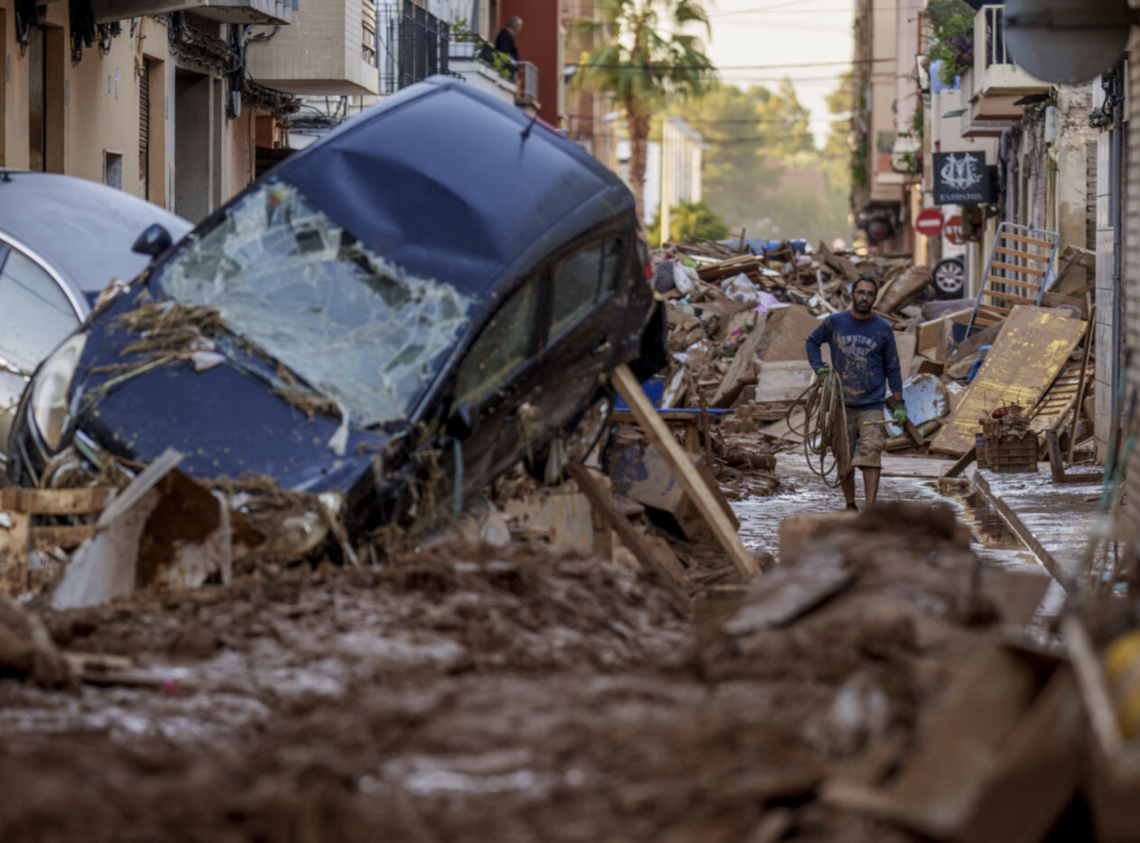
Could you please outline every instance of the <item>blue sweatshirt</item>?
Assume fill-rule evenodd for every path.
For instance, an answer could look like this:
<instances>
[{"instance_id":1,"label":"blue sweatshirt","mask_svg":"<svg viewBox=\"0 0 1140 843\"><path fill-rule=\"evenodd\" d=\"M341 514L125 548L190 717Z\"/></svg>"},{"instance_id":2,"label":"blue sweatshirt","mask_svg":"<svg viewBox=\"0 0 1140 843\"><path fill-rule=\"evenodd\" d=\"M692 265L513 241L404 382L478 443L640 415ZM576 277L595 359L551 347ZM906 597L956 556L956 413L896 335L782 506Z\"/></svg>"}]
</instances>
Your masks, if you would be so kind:
<instances>
[{"instance_id":1,"label":"blue sweatshirt","mask_svg":"<svg viewBox=\"0 0 1140 843\"><path fill-rule=\"evenodd\" d=\"M877 315L862 321L846 310L830 316L813 331L806 342L807 356L814 371L824 367L820 349L825 342L830 345L832 366L842 379L846 406L861 409L882 409L886 393L885 386L889 381L890 393L902 393L900 365L893 330L887 320Z\"/></svg>"}]
</instances>

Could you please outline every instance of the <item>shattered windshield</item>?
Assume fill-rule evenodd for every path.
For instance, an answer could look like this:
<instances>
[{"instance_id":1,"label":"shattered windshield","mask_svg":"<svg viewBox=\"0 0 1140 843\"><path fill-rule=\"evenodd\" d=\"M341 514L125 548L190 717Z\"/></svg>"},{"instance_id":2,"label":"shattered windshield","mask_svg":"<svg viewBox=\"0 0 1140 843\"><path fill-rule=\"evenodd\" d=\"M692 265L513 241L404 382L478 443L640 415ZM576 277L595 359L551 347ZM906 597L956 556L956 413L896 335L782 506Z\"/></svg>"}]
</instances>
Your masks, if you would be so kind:
<instances>
[{"instance_id":1,"label":"shattered windshield","mask_svg":"<svg viewBox=\"0 0 1140 843\"><path fill-rule=\"evenodd\" d=\"M349 232L316 207L299 189L280 181L270 180L227 209L225 219L205 233L193 238L155 272L154 281L165 293L182 304L215 307L232 330L260 347L348 411L353 421L364 426L405 420L416 400L438 370L466 322L472 299L446 283L413 277L368 250Z\"/></svg>"}]
</instances>

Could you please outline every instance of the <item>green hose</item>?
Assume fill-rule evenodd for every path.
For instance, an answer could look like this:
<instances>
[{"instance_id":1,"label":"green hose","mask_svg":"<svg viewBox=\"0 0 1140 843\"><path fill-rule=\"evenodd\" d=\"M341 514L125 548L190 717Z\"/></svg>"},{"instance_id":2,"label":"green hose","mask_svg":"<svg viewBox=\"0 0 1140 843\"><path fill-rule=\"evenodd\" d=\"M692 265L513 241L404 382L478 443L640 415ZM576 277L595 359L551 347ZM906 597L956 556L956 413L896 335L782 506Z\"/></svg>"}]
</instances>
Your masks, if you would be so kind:
<instances>
[{"instance_id":1,"label":"green hose","mask_svg":"<svg viewBox=\"0 0 1140 843\"><path fill-rule=\"evenodd\" d=\"M829 488L838 488L847 474L850 461L846 414L841 380L837 372L830 370L816 380L789 409L786 418L789 429L803 437L805 457L812 472L821 478ZM792 415L802 401L806 418L803 429L797 429L792 421Z\"/></svg>"}]
</instances>

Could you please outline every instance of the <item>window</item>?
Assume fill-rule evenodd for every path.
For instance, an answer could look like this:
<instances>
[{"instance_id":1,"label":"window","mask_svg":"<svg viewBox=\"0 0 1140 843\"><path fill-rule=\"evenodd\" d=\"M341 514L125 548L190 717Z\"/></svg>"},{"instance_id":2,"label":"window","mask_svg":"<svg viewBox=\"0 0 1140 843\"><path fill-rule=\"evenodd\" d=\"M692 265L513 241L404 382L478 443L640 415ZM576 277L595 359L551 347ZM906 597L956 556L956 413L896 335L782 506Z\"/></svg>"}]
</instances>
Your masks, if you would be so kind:
<instances>
[{"instance_id":1,"label":"window","mask_svg":"<svg viewBox=\"0 0 1140 843\"><path fill-rule=\"evenodd\" d=\"M53 278L44 270L22 253L13 250L8 253L6 261L0 257L0 354L14 366L30 374L40 362L72 331L79 321L69 300Z\"/></svg>"},{"instance_id":2,"label":"window","mask_svg":"<svg viewBox=\"0 0 1140 843\"><path fill-rule=\"evenodd\" d=\"M599 298L603 297L616 289L621 278L624 253L622 240L612 239L603 244L603 257L601 286Z\"/></svg>"},{"instance_id":3,"label":"window","mask_svg":"<svg viewBox=\"0 0 1140 843\"><path fill-rule=\"evenodd\" d=\"M600 244L595 243L573 253L556 266L553 276L553 299L551 337L557 335L592 307L597 298L602 261L602 249Z\"/></svg>"},{"instance_id":4,"label":"window","mask_svg":"<svg viewBox=\"0 0 1140 843\"><path fill-rule=\"evenodd\" d=\"M472 345L460 366L455 389L455 403L480 400L500 385L513 370L529 358L533 350L538 327L537 310L539 295L539 279L534 277L509 296Z\"/></svg>"}]
</instances>

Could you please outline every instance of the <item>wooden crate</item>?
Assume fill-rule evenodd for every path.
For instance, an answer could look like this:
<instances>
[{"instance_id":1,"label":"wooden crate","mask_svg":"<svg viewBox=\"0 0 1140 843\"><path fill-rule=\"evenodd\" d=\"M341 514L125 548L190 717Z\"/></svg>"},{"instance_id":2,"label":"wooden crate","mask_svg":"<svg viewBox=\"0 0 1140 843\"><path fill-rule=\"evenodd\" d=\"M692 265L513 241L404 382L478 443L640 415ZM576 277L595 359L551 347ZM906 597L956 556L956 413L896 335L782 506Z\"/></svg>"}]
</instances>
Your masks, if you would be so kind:
<instances>
[{"instance_id":1,"label":"wooden crate","mask_svg":"<svg viewBox=\"0 0 1140 843\"><path fill-rule=\"evenodd\" d=\"M1009 436L999 437L987 433L984 437L987 467L996 473L1035 473L1037 469L1037 457L1038 445L1036 435L1028 434L1021 438Z\"/></svg>"}]
</instances>

